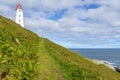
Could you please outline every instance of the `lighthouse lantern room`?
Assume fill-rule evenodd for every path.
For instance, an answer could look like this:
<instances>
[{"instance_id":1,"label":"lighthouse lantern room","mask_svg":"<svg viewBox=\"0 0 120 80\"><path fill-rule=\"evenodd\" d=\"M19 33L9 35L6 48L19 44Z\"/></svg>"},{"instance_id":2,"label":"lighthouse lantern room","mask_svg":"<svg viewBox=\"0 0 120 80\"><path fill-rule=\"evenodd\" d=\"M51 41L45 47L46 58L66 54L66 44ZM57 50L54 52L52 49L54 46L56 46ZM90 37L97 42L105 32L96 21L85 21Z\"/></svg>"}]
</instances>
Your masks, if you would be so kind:
<instances>
[{"instance_id":1,"label":"lighthouse lantern room","mask_svg":"<svg viewBox=\"0 0 120 80\"><path fill-rule=\"evenodd\" d=\"M23 12L21 4L17 4L16 9L16 20L15 20L17 24L22 25L20 26L24 27L24 23Z\"/></svg>"}]
</instances>

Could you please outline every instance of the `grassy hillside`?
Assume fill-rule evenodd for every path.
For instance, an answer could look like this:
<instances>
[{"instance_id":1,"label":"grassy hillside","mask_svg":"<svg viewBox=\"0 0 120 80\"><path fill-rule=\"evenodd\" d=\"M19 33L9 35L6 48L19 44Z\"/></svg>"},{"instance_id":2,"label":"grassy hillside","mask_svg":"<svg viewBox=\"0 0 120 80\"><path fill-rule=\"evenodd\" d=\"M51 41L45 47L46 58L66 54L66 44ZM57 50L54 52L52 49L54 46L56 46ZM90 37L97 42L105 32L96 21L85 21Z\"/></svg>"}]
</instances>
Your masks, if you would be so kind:
<instances>
[{"instance_id":1,"label":"grassy hillside","mask_svg":"<svg viewBox=\"0 0 120 80\"><path fill-rule=\"evenodd\" d=\"M39 47L38 49L39 37L37 35L28 30L24 29L18 25L14 22L8 19L1 16L0 17L0 78L4 80L34 80L34 79L36 75L38 63L38 54L37 54Z\"/></svg>"},{"instance_id":2,"label":"grassy hillside","mask_svg":"<svg viewBox=\"0 0 120 80\"><path fill-rule=\"evenodd\" d=\"M52 42L47 39L43 38L40 38L34 33L21 27L9 19L0 16L0 80L120 80L120 74L111 70L103 65L97 65L92 62L89 60L69 50Z\"/></svg>"},{"instance_id":3,"label":"grassy hillside","mask_svg":"<svg viewBox=\"0 0 120 80\"><path fill-rule=\"evenodd\" d=\"M120 80L120 74L107 68L106 66L102 65L97 65L93 63L89 60L67 49L52 42L46 39L43 41L45 41L44 44L45 44L45 48L48 52L48 54L52 57L54 61L57 64L58 68L62 71L62 75L63 74L65 79L68 80Z\"/></svg>"}]
</instances>

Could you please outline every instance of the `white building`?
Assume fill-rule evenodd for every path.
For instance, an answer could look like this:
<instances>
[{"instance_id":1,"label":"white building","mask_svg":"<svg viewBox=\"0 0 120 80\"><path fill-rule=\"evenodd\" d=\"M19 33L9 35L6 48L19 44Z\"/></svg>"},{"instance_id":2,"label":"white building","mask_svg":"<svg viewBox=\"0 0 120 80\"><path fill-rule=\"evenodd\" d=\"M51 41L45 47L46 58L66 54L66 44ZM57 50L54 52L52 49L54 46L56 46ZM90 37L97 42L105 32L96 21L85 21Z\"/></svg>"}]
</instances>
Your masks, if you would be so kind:
<instances>
[{"instance_id":1,"label":"white building","mask_svg":"<svg viewBox=\"0 0 120 80\"><path fill-rule=\"evenodd\" d=\"M24 23L23 12L21 4L17 4L16 9L16 18L15 22L18 24L19 24L23 27L24 27Z\"/></svg>"}]
</instances>

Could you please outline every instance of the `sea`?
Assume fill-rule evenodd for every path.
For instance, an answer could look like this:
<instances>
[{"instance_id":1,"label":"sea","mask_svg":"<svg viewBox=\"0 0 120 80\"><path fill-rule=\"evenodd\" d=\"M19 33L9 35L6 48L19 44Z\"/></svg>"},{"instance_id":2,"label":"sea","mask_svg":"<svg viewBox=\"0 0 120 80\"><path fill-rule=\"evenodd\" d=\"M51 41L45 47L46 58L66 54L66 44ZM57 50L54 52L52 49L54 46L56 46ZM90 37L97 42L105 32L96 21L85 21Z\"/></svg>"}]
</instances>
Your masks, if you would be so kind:
<instances>
[{"instance_id":1,"label":"sea","mask_svg":"<svg viewBox=\"0 0 120 80\"><path fill-rule=\"evenodd\" d=\"M74 51L75 52L76 52L82 56L86 57L90 59L96 59L105 61L114 66L120 66L120 47L119 49L115 48L110 49L109 47L109 49L103 48L105 49L99 48L101 49L96 48L98 49L94 48L91 49L90 47L90 49L86 48L88 49L84 48L86 49L82 48L83 49L79 48L81 49L77 48L71 48L70 50Z\"/></svg>"}]
</instances>

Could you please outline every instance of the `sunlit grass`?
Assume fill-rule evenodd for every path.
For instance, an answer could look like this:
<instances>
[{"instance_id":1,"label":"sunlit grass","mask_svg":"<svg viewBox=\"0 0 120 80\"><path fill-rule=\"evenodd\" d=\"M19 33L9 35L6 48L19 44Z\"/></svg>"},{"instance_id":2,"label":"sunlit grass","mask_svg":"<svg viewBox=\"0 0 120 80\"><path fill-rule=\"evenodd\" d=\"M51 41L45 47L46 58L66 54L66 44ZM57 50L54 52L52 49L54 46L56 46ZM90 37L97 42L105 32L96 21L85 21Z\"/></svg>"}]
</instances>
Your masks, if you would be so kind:
<instances>
[{"instance_id":1,"label":"sunlit grass","mask_svg":"<svg viewBox=\"0 0 120 80\"><path fill-rule=\"evenodd\" d=\"M94 64L94 63L86 58L83 57L67 49L62 47L63 46L58 46L58 45L46 39L45 40L45 45L47 50L49 54L54 60L56 64L58 64L59 69L61 70L64 75L64 77L68 80L119 80L120 78L120 74L110 69L105 66L102 66Z\"/></svg>"},{"instance_id":2,"label":"sunlit grass","mask_svg":"<svg viewBox=\"0 0 120 80\"><path fill-rule=\"evenodd\" d=\"M110 69L103 65L97 65L95 64L91 61L69 50L50 41L48 39L40 38L34 33L28 30L21 27L15 23L15 22L1 16L0 17L0 80L120 80L120 74Z\"/></svg>"},{"instance_id":3,"label":"sunlit grass","mask_svg":"<svg viewBox=\"0 0 120 80\"><path fill-rule=\"evenodd\" d=\"M24 29L18 25L14 22L6 18L3 18L1 15L0 18L0 78L4 80L33 80L36 76L37 67L38 59L38 54L37 56L38 49L39 37L35 34L28 30Z\"/></svg>"}]
</instances>

